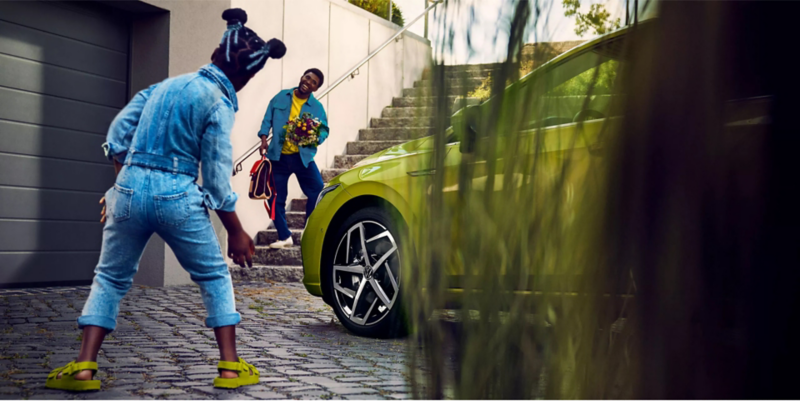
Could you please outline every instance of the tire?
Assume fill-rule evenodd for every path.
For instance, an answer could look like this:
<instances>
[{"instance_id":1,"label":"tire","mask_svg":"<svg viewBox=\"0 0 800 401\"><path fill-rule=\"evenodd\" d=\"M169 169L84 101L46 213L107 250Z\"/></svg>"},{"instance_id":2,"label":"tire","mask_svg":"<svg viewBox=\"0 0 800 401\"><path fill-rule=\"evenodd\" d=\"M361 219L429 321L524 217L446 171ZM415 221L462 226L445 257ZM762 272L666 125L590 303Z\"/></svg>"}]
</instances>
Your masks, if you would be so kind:
<instances>
[{"instance_id":1,"label":"tire","mask_svg":"<svg viewBox=\"0 0 800 401\"><path fill-rule=\"evenodd\" d=\"M339 226L323 261L323 268L326 273L326 291L330 296L330 303L341 323L350 331L356 335L376 338L396 337L405 335L405 321L400 298L400 232L398 227L401 223L385 210L379 207L366 207L355 212ZM362 250L365 244L369 258L365 260Z\"/></svg>"}]
</instances>

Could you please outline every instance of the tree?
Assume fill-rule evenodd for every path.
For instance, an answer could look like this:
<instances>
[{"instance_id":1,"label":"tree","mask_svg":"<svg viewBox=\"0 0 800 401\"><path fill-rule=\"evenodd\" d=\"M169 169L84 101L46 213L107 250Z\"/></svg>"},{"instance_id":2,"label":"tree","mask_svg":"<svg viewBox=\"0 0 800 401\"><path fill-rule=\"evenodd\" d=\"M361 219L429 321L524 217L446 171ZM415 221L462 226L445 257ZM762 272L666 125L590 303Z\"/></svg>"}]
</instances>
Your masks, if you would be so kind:
<instances>
[{"instance_id":1,"label":"tree","mask_svg":"<svg viewBox=\"0 0 800 401\"><path fill-rule=\"evenodd\" d=\"M616 29L620 28L621 24L620 19L610 20L610 13L606 10L604 5L600 4L592 4L588 12L584 13L580 13L580 0L563 0L563 5L565 9L565 16L570 17L575 16L576 20L576 24L575 33L581 37L590 30L594 30L594 35L603 35Z\"/></svg>"}]
</instances>

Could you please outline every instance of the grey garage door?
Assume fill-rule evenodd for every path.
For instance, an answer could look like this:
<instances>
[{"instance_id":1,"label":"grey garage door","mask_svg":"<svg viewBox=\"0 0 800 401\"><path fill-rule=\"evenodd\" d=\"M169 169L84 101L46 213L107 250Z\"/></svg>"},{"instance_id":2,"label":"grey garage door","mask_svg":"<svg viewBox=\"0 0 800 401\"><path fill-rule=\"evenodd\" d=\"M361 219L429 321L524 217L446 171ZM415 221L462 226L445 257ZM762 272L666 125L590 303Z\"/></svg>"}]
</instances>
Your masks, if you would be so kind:
<instances>
[{"instance_id":1,"label":"grey garage door","mask_svg":"<svg viewBox=\"0 0 800 401\"><path fill-rule=\"evenodd\" d=\"M127 99L128 82L129 25L111 12L89 2L70 3L21 1L0 1L0 287L50 283L78 283L91 281L101 246L102 226L99 222L99 200L114 181L113 167L105 159L101 148L108 126Z\"/></svg>"}]
</instances>

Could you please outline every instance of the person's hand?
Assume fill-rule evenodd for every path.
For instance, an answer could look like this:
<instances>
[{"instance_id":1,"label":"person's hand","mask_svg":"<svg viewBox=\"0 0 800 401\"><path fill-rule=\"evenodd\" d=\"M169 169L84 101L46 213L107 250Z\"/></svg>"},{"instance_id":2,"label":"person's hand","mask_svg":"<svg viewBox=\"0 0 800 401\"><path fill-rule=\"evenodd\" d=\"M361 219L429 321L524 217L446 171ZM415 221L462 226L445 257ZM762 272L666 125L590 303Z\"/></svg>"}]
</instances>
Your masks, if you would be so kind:
<instances>
[{"instance_id":1,"label":"person's hand","mask_svg":"<svg viewBox=\"0 0 800 401\"><path fill-rule=\"evenodd\" d=\"M102 197L99 202L99 204L103 205L101 212L101 217L100 222L103 223L106 221L106 212L105 197Z\"/></svg>"},{"instance_id":2,"label":"person's hand","mask_svg":"<svg viewBox=\"0 0 800 401\"><path fill-rule=\"evenodd\" d=\"M259 154L262 156L266 154L268 147L269 144L266 135L262 135L261 137L260 135L261 140L261 144L259 148Z\"/></svg>"},{"instance_id":3,"label":"person's hand","mask_svg":"<svg viewBox=\"0 0 800 401\"><path fill-rule=\"evenodd\" d=\"M255 246L253 240L247 233L242 230L234 233L229 233L228 242L228 256L238 265L245 268L245 263L248 267L252 267L252 256L255 252Z\"/></svg>"}]
</instances>

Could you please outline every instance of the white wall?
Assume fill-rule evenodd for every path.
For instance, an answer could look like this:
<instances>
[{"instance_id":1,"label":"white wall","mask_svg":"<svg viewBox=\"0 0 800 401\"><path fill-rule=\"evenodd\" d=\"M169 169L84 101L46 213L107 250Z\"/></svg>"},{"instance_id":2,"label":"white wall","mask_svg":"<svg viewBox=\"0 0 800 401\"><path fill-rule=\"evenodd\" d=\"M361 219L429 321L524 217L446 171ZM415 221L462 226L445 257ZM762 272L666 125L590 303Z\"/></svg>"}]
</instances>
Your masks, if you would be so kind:
<instances>
[{"instance_id":1,"label":"white wall","mask_svg":"<svg viewBox=\"0 0 800 401\"><path fill-rule=\"evenodd\" d=\"M266 67L238 94L240 106L232 136L235 159L259 140L256 136L269 101L279 90L296 86L304 70L317 67L325 74L325 82L318 92L320 93L401 28L341 0L231 0L231 7L243 8L248 14L247 25L266 40L273 37L283 40L288 50L283 59L268 61ZM413 33L405 33L403 37L386 48L361 69L354 79L348 79L321 100L327 111L331 136L319 149L315 160L321 170L332 166L335 155L344 154L347 142L356 140L359 129L367 128L371 117L379 117L383 108L391 104L392 98L402 96L402 89L412 87L430 61L431 51L429 42ZM249 170L258 157L252 157L243 164L243 171L233 178L232 184L239 197L237 211L245 229L252 237L271 224L262 202L248 199ZM293 176L289 186L289 199L302 197L299 186ZM222 240L225 232L218 232Z\"/></svg>"},{"instance_id":2,"label":"white wall","mask_svg":"<svg viewBox=\"0 0 800 401\"><path fill-rule=\"evenodd\" d=\"M208 64L214 48L218 45L226 26L221 17L222 12L230 6L230 0L198 0L193 2L165 0L143 0L144 2L169 11L169 38L162 38L169 41L168 77L197 71L201 65ZM181 266L172 250L157 236L152 236L141 261L139 272L135 278L135 283L159 286L182 285L191 283L190 276ZM224 248L227 244L225 231L216 215L212 213L212 221ZM137 57L136 52L137 46L134 46L133 57ZM155 82L146 82L147 86Z\"/></svg>"}]
</instances>

